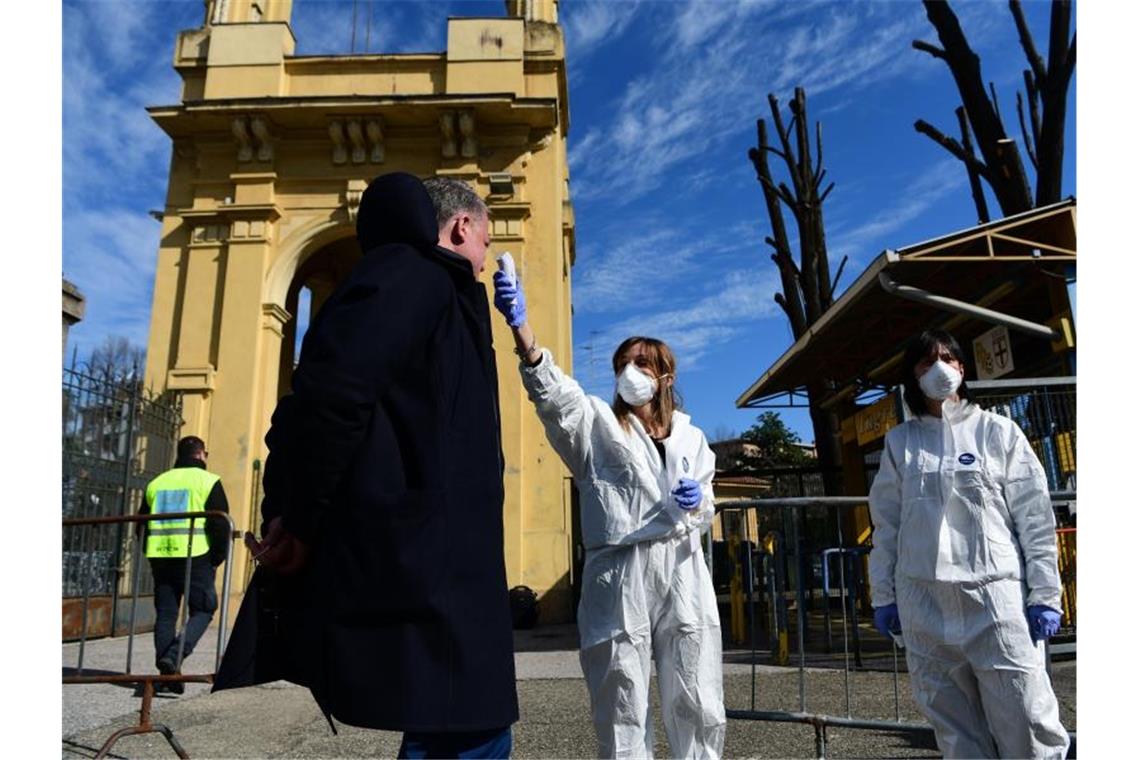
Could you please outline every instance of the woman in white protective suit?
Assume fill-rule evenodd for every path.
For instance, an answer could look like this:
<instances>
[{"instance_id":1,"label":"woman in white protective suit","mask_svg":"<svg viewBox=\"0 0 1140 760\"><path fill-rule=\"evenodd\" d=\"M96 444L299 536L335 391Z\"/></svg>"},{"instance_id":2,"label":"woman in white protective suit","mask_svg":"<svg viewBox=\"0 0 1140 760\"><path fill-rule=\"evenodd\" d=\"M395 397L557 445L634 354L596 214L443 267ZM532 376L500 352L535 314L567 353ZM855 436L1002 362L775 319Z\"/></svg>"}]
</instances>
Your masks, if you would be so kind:
<instances>
[{"instance_id":1,"label":"woman in white protective suit","mask_svg":"<svg viewBox=\"0 0 1140 760\"><path fill-rule=\"evenodd\" d=\"M720 624L712 582L700 548L700 534L708 528L714 515L712 485L716 460L702 432L678 409L674 386L675 359L666 344L652 338L634 337L623 342L612 357L617 389L612 405L585 392L556 366L549 351L540 348L526 318L525 298L516 278L501 270L494 275L496 307L505 315L515 337L522 380L544 426L549 441L576 479L581 501L581 530L586 554L578 616L581 663L590 696L600 758L651 758L654 744L649 690L652 660L656 665L664 724L673 758L718 758L722 755L726 721L723 700Z\"/></svg>"},{"instance_id":2,"label":"woman in white protective suit","mask_svg":"<svg viewBox=\"0 0 1140 760\"><path fill-rule=\"evenodd\" d=\"M971 402L964 377L965 359L958 342L946 331L928 330L912 340L904 352L904 399L915 417L889 431L869 498L874 529L870 568L875 625L886 635L902 633L914 698L935 732L939 748L946 758L1064 758L1070 739L1059 719L1058 705L1045 669L1043 641L1057 632L1061 610L1055 522L1044 471L1019 427L1011 419L983 410Z\"/></svg>"}]
</instances>

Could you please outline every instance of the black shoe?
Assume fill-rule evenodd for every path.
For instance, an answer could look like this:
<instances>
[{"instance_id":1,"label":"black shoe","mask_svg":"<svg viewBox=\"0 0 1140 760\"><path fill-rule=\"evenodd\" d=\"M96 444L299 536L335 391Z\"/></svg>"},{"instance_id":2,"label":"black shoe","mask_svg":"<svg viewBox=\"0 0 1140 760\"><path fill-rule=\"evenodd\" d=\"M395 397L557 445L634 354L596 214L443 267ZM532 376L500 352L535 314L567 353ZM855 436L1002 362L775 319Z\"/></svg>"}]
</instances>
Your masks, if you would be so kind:
<instances>
[{"instance_id":1,"label":"black shoe","mask_svg":"<svg viewBox=\"0 0 1140 760\"><path fill-rule=\"evenodd\" d=\"M155 694L168 693L179 695L184 694L184 683L180 682L155 682ZM170 675L179 674L173 662L167 659L159 659L156 664L161 675Z\"/></svg>"}]
</instances>

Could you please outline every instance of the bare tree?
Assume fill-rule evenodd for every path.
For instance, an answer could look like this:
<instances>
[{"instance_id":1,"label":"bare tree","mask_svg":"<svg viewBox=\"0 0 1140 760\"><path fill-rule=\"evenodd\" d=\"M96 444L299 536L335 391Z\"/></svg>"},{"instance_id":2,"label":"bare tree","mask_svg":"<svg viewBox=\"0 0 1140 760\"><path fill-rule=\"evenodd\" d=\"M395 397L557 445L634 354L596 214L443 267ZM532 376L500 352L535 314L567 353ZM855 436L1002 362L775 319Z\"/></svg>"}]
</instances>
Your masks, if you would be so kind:
<instances>
[{"instance_id":1,"label":"bare tree","mask_svg":"<svg viewBox=\"0 0 1140 760\"><path fill-rule=\"evenodd\" d=\"M767 125L763 117L757 121L757 147L750 149L748 155L756 170L763 192L772 232L765 240L773 249L772 258L779 270L782 288L774 297L787 316L796 340L832 305L834 290L827 253L822 205L833 188L833 182L820 192L826 172L823 168L822 128L818 121L815 125L815 156L812 155L805 91L797 86L789 106L793 118L785 128L779 101L773 93L768 96L772 121L778 140L778 145L770 145ZM808 387L810 413L826 491L831 496L841 492L838 468L841 462L839 415L818 405L832 390L823 379ZM791 250L781 204L790 210L797 227L799 252L798 265ZM768 162L769 153L783 159L792 185L774 181ZM841 274L846 258L841 262L835 281Z\"/></svg>"},{"instance_id":2,"label":"bare tree","mask_svg":"<svg viewBox=\"0 0 1140 760\"><path fill-rule=\"evenodd\" d=\"M962 142L949 137L924 120L915 121L915 129L941 145L966 166L980 222L990 220L979 178L986 180L1006 216L1060 200L1068 87L1075 67L1076 35L1070 36L1072 0L1053 0L1051 9L1048 62L1042 60L1035 47L1019 0L1010 0L1009 5L1029 67L1024 73L1026 99L1017 93L1017 111L1026 152L1036 172L1036 193L1032 195L1016 142L1007 136L998 106L997 92L991 81L988 93L982 79L980 59L970 46L947 0L922 0L928 17L939 37L941 47L917 39L911 46L947 63L964 104L956 110ZM1027 126L1024 109L1028 103L1029 121ZM982 156L974 154L974 143ZM975 138L971 145L970 132Z\"/></svg>"},{"instance_id":3,"label":"bare tree","mask_svg":"<svg viewBox=\"0 0 1140 760\"><path fill-rule=\"evenodd\" d=\"M127 337L111 335L106 337L102 343L92 351L86 363L86 373L102 379L118 381L124 380L139 379L145 367L145 349L136 345L132 345Z\"/></svg>"}]
</instances>

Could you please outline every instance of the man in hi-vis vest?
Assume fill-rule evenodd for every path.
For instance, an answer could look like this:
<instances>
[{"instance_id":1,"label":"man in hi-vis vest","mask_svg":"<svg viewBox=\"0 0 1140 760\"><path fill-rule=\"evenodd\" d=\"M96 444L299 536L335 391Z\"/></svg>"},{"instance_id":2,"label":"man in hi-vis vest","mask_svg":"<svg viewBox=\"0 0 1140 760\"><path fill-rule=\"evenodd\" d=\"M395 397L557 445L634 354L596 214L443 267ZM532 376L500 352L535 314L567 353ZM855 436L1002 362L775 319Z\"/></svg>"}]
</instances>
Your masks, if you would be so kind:
<instances>
[{"instance_id":1,"label":"man in hi-vis vest","mask_svg":"<svg viewBox=\"0 0 1140 760\"><path fill-rule=\"evenodd\" d=\"M219 517L193 519L193 534L190 518L155 520L147 523L145 549L154 580L156 666L161 674L179 673L182 661L188 657L210 622L218 604L215 582L215 570L226 558L227 543L230 539L227 520ZM175 466L153 479L147 487L140 514L156 514L213 511L228 512L228 505L219 476L206 470L207 453L203 439L188 435L179 441ZM188 600L189 616L181 636L176 636L178 614L185 583L187 557L190 562L190 582ZM182 694L183 683L170 683L165 690Z\"/></svg>"}]
</instances>

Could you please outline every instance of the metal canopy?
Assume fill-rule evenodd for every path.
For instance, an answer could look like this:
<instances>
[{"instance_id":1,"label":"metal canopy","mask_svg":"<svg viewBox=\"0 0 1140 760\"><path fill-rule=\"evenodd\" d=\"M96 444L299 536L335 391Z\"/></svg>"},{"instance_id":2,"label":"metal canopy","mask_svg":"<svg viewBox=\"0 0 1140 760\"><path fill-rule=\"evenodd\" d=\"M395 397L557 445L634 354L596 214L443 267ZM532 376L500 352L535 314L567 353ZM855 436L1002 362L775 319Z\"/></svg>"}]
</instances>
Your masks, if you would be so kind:
<instances>
[{"instance_id":1,"label":"metal canopy","mask_svg":"<svg viewBox=\"0 0 1140 760\"><path fill-rule=\"evenodd\" d=\"M831 384L833 402L876 386L893 384L904 343L918 331L930 327L973 333L989 326L982 319L892 295L881 285L879 273L887 273L892 281L1040 324L1053 317L1049 296L1049 282L1066 277L1066 270L1076 262L1076 200L1070 199L879 255L821 318L735 401L738 408L772 405L780 396L801 396L809 384L822 380Z\"/></svg>"}]
</instances>

